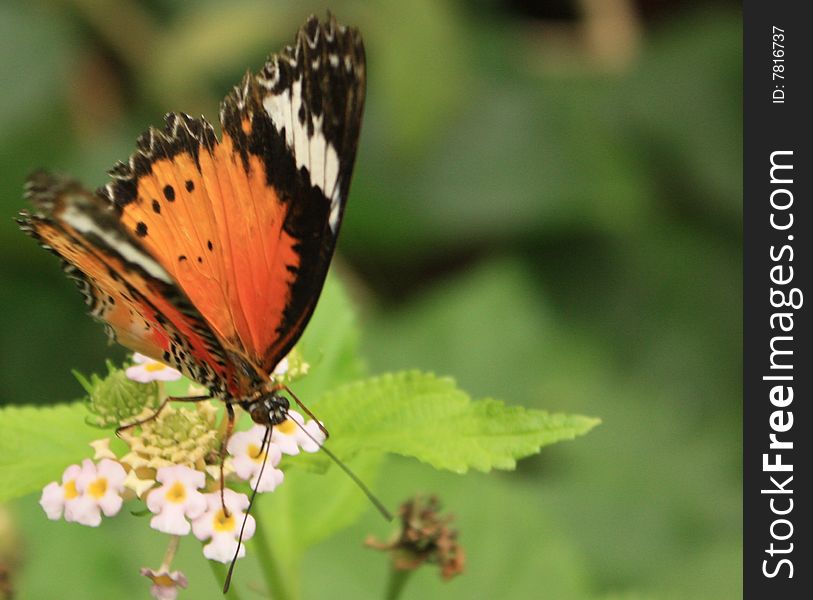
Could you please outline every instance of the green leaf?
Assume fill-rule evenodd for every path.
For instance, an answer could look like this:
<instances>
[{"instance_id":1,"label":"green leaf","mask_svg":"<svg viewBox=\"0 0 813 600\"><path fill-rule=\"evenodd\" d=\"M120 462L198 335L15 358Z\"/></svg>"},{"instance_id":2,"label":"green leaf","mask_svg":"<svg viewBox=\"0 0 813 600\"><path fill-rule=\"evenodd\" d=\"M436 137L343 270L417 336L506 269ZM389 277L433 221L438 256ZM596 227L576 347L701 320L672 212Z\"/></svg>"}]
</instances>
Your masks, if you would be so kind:
<instances>
[{"instance_id":1,"label":"green leaf","mask_svg":"<svg viewBox=\"0 0 813 600\"><path fill-rule=\"evenodd\" d=\"M73 403L44 408L8 406L0 409L0 485L0 502L37 491L50 481L58 480L66 467L94 454L88 443L103 436L99 430L86 424L87 411L83 403Z\"/></svg>"},{"instance_id":2,"label":"green leaf","mask_svg":"<svg viewBox=\"0 0 813 600\"><path fill-rule=\"evenodd\" d=\"M394 453L415 458L436 468L464 473L471 468L486 472L495 469L514 469L517 459L537 453L542 446L584 434L599 423L598 419L572 415L550 414L544 411L507 406L493 399L474 401L449 378L440 378L433 375L411 371L371 378L345 386L324 396L319 404L319 415L333 434L329 445L341 456L349 456L364 450Z\"/></svg>"},{"instance_id":3,"label":"green leaf","mask_svg":"<svg viewBox=\"0 0 813 600\"><path fill-rule=\"evenodd\" d=\"M599 420L578 416L550 415L542 411L507 406L493 399L473 401L449 379L415 371L377 377L350 384L324 394L318 402L317 412L332 430L331 447L369 485L380 470L383 454L389 452L414 457L436 468L463 473L472 467L482 471L514 468L517 459L538 452L542 446L588 432ZM302 469L286 470L286 483L261 508L261 517L272 524L270 542L284 572L298 572L305 550L353 523L369 503L352 481L338 469L330 468L325 475L315 475ZM293 457L292 463L325 465L326 456L318 454Z\"/></svg>"}]
</instances>

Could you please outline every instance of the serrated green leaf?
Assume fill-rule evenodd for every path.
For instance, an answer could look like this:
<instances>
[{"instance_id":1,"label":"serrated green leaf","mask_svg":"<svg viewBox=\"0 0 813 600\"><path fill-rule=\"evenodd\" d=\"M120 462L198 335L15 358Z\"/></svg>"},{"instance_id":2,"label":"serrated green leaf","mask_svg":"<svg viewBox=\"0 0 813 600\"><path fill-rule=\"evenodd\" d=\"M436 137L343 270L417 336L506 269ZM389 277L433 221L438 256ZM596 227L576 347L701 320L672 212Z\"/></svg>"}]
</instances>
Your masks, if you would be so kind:
<instances>
[{"instance_id":1,"label":"serrated green leaf","mask_svg":"<svg viewBox=\"0 0 813 600\"><path fill-rule=\"evenodd\" d=\"M318 406L319 416L332 431L331 446L339 455L350 456L360 451L381 451L413 457L436 468L464 473L471 468L486 472L495 469L514 469L517 459L537 453L542 446L584 434L599 423L598 419L575 415L551 414L544 411L507 406L493 399L474 401L450 379L413 371L371 378L345 386L324 396Z\"/></svg>"},{"instance_id":2,"label":"serrated green leaf","mask_svg":"<svg viewBox=\"0 0 813 600\"><path fill-rule=\"evenodd\" d=\"M87 412L83 403L74 403L44 408L11 406L0 409L0 501L12 499L38 490L50 481L59 480L63 471L68 465L80 462L84 458L92 458L93 452L88 443L103 436L99 430L84 423Z\"/></svg>"}]
</instances>

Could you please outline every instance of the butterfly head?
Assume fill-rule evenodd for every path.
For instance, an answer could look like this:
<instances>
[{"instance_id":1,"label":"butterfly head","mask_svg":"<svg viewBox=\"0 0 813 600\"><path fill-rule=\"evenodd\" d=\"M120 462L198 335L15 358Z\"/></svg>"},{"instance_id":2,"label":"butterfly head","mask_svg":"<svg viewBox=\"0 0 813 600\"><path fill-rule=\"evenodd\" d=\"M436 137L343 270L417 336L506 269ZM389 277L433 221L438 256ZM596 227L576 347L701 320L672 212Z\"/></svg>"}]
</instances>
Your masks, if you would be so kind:
<instances>
[{"instance_id":1,"label":"butterfly head","mask_svg":"<svg viewBox=\"0 0 813 600\"><path fill-rule=\"evenodd\" d=\"M252 400L247 400L240 403L242 408L248 412L254 422L261 425L270 426L278 425L284 422L288 418L289 400L277 391L272 391L264 394Z\"/></svg>"}]
</instances>

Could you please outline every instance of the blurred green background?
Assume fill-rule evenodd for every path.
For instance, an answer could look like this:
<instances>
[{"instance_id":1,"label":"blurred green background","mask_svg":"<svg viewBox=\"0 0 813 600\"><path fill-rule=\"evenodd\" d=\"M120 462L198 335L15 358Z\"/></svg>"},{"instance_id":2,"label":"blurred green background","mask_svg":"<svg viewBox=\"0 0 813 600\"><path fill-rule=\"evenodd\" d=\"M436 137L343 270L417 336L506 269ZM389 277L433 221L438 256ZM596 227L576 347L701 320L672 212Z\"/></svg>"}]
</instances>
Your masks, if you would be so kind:
<instances>
[{"instance_id":1,"label":"blurred green background","mask_svg":"<svg viewBox=\"0 0 813 600\"><path fill-rule=\"evenodd\" d=\"M123 358L123 350L107 346L100 327L85 317L82 302L53 259L20 233L13 224L26 174L41 166L71 173L95 188L114 161L128 156L139 133L171 109L217 118L217 102L248 67L257 69L268 52L289 41L307 14L331 8L342 21L361 26L368 52L368 102L358 161L336 265L360 307L364 352L372 372L416 367L454 376L476 398L490 395L527 406L598 416L604 423L584 438L545 450L512 473L458 477L394 459L377 485L392 504L418 490L438 492L456 518L469 559L467 573L448 584L428 569L413 577L406 598L695 599L740 598L741 541L741 17L738 3L610 0L411 0L310 2L127 0L5 1L0 6L0 215L0 403L54 403L82 395L69 370L101 371L105 357ZM33 497L0 509L8 555L0 560L0 598L5 572L23 598L143 598L148 594L137 567L160 560L164 537L126 519L110 520L99 531L46 521ZM360 547L367 532L386 538L389 529L371 511L359 524L311 551L304 579L306 598L379 598L386 574L386 559ZM221 597L194 543L186 545L178 563L193 580L185 598ZM250 558L237 578L256 579Z\"/></svg>"}]
</instances>

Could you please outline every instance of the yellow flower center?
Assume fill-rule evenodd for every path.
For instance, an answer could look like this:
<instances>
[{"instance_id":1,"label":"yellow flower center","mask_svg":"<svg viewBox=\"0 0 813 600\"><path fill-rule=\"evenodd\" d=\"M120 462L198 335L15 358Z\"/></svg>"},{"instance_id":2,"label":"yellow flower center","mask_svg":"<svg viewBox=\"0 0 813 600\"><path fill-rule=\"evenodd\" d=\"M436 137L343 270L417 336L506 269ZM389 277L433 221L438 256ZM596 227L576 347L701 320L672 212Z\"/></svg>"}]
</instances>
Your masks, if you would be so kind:
<instances>
[{"instance_id":1,"label":"yellow flower center","mask_svg":"<svg viewBox=\"0 0 813 600\"><path fill-rule=\"evenodd\" d=\"M70 500L76 498L79 494L76 487L76 480L70 480L63 485L64 496L66 500Z\"/></svg>"},{"instance_id":2,"label":"yellow flower center","mask_svg":"<svg viewBox=\"0 0 813 600\"><path fill-rule=\"evenodd\" d=\"M281 433L286 435L290 435L294 433L296 429L296 425L294 421L289 418L282 423L274 427Z\"/></svg>"},{"instance_id":3,"label":"yellow flower center","mask_svg":"<svg viewBox=\"0 0 813 600\"><path fill-rule=\"evenodd\" d=\"M233 531L235 528L234 512L230 510L228 518L224 513L222 507L215 516L214 521L214 529L218 532L226 532Z\"/></svg>"},{"instance_id":4,"label":"yellow flower center","mask_svg":"<svg viewBox=\"0 0 813 600\"><path fill-rule=\"evenodd\" d=\"M106 477L100 477L89 485L87 490L90 495L97 499L102 498L105 494L107 490L108 485Z\"/></svg>"},{"instance_id":5,"label":"yellow flower center","mask_svg":"<svg viewBox=\"0 0 813 600\"><path fill-rule=\"evenodd\" d=\"M254 444L249 444L247 451L248 456L254 460L255 462L260 463L264 460L265 456L265 452L262 452L260 447L259 447Z\"/></svg>"},{"instance_id":6,"label":"yellow flower center","mask_svg":"<svg viewBox=\"0 0 813 600\"><path fill-rule=\"evenodd\" d=\"M145 370L148 372L155 372L163 370L166 368L166 365L158 362L152 362L144 365Z\"/></svg>"},{"instance_id":7,"label":"yellow flower center","mask_svg":"<svg viewBox=\"0 0 813 600\"><path fill-rule=\"evenodd\" d=\"M178 503L183 503L185 500L187 495L185 486L180 482L175 482L170 489L166 492L166 498L169 502Z\"/></svg>"}]
</instances>

